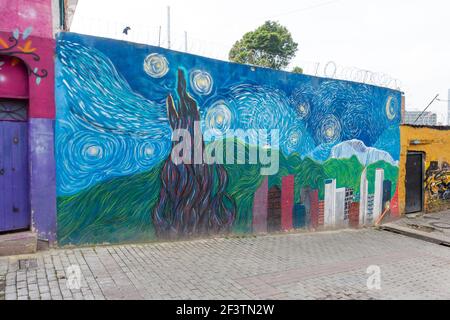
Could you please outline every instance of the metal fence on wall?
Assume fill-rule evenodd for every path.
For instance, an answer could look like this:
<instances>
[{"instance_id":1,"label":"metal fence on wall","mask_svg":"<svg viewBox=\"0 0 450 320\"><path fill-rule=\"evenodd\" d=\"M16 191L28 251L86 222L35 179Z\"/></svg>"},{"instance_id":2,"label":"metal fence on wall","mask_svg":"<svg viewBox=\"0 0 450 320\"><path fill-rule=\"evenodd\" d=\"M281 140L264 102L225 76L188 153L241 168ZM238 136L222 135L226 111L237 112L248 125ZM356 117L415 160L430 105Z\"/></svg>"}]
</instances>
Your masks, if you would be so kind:
<instances>
[{"instance_id":1,"label":"metal fence on wall","mask_svg":"<svg viewBox=\"0 0 450 320\"><path fill-rule=\"evenodd\" d=\"M110 38L168 48L167 31L166 27L155 26L133 23L130 27L125 21L114 21L90 17L75 16L71 31L84 34ZM401 90L402 84L399 80L387 74L379 72L375 72L365 69L352 66L347 66L341 65L334 61L321 62L307 61L296 59L294 63L302 68L304 74L328 78L351 81L379 86L397 90ZM170 48L173 50L199 55L224 61L228 61L228 53L231 46L219 42L202 39L188 34L187 38L185 32L172 32L170 42ZM126 34L122 32L128 25L130 29Z\"/></svg>"},{"instance_id":2,"label":"metal fence on wall","mask_svg":"<svg viewBox=\"0 0 450 320\"><path fill-rule=\"evenodd\" d=\"M335 79L345 80L374 85L393 89L400 90L402 85L399 79L394 78L387 74L368 70L352 66L344 66L332 61L327 62L306 62L302 65L305 74Z\"/></svg>"}]
</instances>

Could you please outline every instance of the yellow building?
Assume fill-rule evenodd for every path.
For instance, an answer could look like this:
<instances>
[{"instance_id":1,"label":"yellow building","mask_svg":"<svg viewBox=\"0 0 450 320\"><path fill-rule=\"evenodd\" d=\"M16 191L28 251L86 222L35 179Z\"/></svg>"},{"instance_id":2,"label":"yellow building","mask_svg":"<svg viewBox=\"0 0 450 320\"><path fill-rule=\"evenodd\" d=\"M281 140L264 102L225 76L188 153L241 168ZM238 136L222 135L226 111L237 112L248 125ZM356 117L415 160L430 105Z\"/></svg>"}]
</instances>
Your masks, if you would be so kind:
<instances>
[{"instance_id":1,"label":"yellow building","mask_svg":"<svg viewBox=\"0 0 450 320\"><path fill-rule=\"evenodd\" d=\"M430 212L450 209L450 127L432 127L403 125L401 128L401 147L400 168L399 187L398 191L399 199L399 208L401 213Z\"/></svg>"}]
</instances>

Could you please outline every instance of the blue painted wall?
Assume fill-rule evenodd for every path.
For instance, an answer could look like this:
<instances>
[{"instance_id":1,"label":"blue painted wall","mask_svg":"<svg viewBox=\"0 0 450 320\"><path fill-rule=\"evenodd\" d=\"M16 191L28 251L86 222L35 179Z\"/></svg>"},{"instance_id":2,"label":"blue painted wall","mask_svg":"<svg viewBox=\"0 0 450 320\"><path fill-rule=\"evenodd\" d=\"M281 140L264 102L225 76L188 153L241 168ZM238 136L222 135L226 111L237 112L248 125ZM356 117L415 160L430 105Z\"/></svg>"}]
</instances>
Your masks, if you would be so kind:
<instances>
[{"instance_id":1,"label":"blue painted wall","mask_svg":"<svg viewBox=\"0 0 450 320\"><path fill-rule=\"evenodd\" d=\"M269 179L269 188L275 185L281 187L281 176L295 175L295 203L301 203L300 192L305 188L319 190L319 201L323 200L324 179L336 179L338 187L352 188L355 194L354 201L358 201L361 172L368 168L369 193L373 193L373 175L376 168L384 168L386 180L392 181L392 197L396 190L400 149L399 136L401 92L363 84L314 77L224 62L155 47L69 33L60 33L57 40L56 83L56 100L57 106L56 139L58 211L58 239L61 244L140 241L153 240L164 234L174 236L196 236L196 227L186 226L190 231L183 232L170 225L173 218L167 216L167 207L164 219L158 221L157 206L165 206L163 202L165 164L171 152L171 128L166 100L169 94L174 97L177 109L184 102L179 90L180 70L186 84L185 91L194 102L204 129L213 129L219 133L226 133L236 129L279 129L280 171ZM263 179L257 165L225 165L223 169L227 183L220 197L224 205L218 205L211 199L212 211L219 210L209 221L210 227L205 227L206 233L252 232L253 196ZM295 210L296 225L304 225L306 220L298 215L306 210ZM222 217L223 228L212 228L214 217ZM250 137L247 148L256 143L256 137ZM174 203L168 206L176 212Z\"/></svg>"}]
</instances>

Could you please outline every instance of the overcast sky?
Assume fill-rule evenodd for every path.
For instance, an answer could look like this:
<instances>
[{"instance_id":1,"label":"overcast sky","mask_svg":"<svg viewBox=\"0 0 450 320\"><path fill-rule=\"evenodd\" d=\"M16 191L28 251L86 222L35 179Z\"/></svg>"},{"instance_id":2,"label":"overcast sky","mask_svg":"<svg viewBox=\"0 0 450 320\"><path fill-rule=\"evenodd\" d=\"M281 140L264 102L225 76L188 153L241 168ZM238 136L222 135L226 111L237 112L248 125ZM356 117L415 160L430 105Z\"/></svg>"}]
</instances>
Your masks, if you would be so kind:
<instances>
[{"instance_id":1,"label":"overcast sky","mask_svg":"<svg viewBox=\"0 0 450 320\"><path fill-rule=\"evenodd\" d=\"M188 33L188 52L227 60L228 51L236 40L240 39L245 32L253 30L269 19L278 21L288 28L299 45L297 56L291 65L303 66L307 74L315 71L316 62L321 69L330 60L340 67L355 67L378 73L384 73L400 81L401 90L405 92L407 109L422 110L438 92L442 100L447 100L450 86L450 0L306 0L302 1L280 0L79 0L71 31L157 45L159 40L159 26L161 26L161 45L167 47L167 6L171 5L171 27L172 49L184 51L184 31ZM429 109L439 114L439 121L446 121L447 103L438 101ZM126 25L132 28L126 37L122 31Z\"/></svg>"}]
</instances>

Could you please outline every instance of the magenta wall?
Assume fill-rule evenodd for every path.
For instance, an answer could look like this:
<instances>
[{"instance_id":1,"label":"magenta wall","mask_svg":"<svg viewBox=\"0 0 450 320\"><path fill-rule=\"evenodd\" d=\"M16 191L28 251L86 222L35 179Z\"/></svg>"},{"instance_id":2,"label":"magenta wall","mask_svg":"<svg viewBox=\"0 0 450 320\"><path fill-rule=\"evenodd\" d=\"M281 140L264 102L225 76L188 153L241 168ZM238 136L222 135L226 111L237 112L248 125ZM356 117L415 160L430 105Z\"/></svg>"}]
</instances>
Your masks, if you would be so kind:
<instances>
[{"instance_id":1,"label":"magenta wall","mask_svg":"<svg viewBox=\"0 0 450 320\"><path fill-rule=\"evenodd\" d=\"M52 7L51 0L0 0L0 12L2 13L2 17L0 21L0 30L4 31L7 30L13 30L18 27L26 28L30 26L32 27L34 36L48 38L52 38Z\"/></svg>"},{"instance_id":2,"label":"magenta wall","mask_svg":"<svg viewBox=\"0 0 450 320\"><path fill-rule=\"evenodd\" d=\"M54 39L37 37L32 35L32 30L28 37L24 30L17 28L8 32L0 32L0 59L3 63L0 72L10 71L16 67L20 67L20 63L13 65L13 61L20 59L27 68L29 72L28 83L28 88L30 103L29 116L37 118L49 118L54 119L55 115L54 94L54 67L53 56L55 45ZM7 96L9 94L3 93Z\"/></svg>"},{"instance_id":3,"label":"magenta wall","mask_svg":"<svg viewBox=\"0 0 450 320\"><path fill-rule=\"evenodd\" d=\"M0 10L1 14L0 25L0 56L13 56L23 61L31 73L29 79L30 117L39 118L49 118L54 119L55 115L54 96L54 60L55 42L53 38L52 21L52 0L0 0Z\"/></svg>"},{"instance_id":4,"label":"magenta wall","mask_svg":"<svg viewBox=\"0 0 450 320\"><path fill-rule=\"evenodd\" d=\"M56 205L54 143L54 122L55 114L54 91L54 62L55 42L52 29L52 0L0 0L0 11L2 15L0 22L0 77L2 73L13 80L7 85L1 86L0 97L21 98L28 98L29 105L28 138L29 151L28 155L30 170L29 182L30 190L29 198L31 213L32 230L36 232L41 240L55 241L56 227ZM26 68L26 73L20 72L20 68Z\"/></svg>"}]
</instances>

